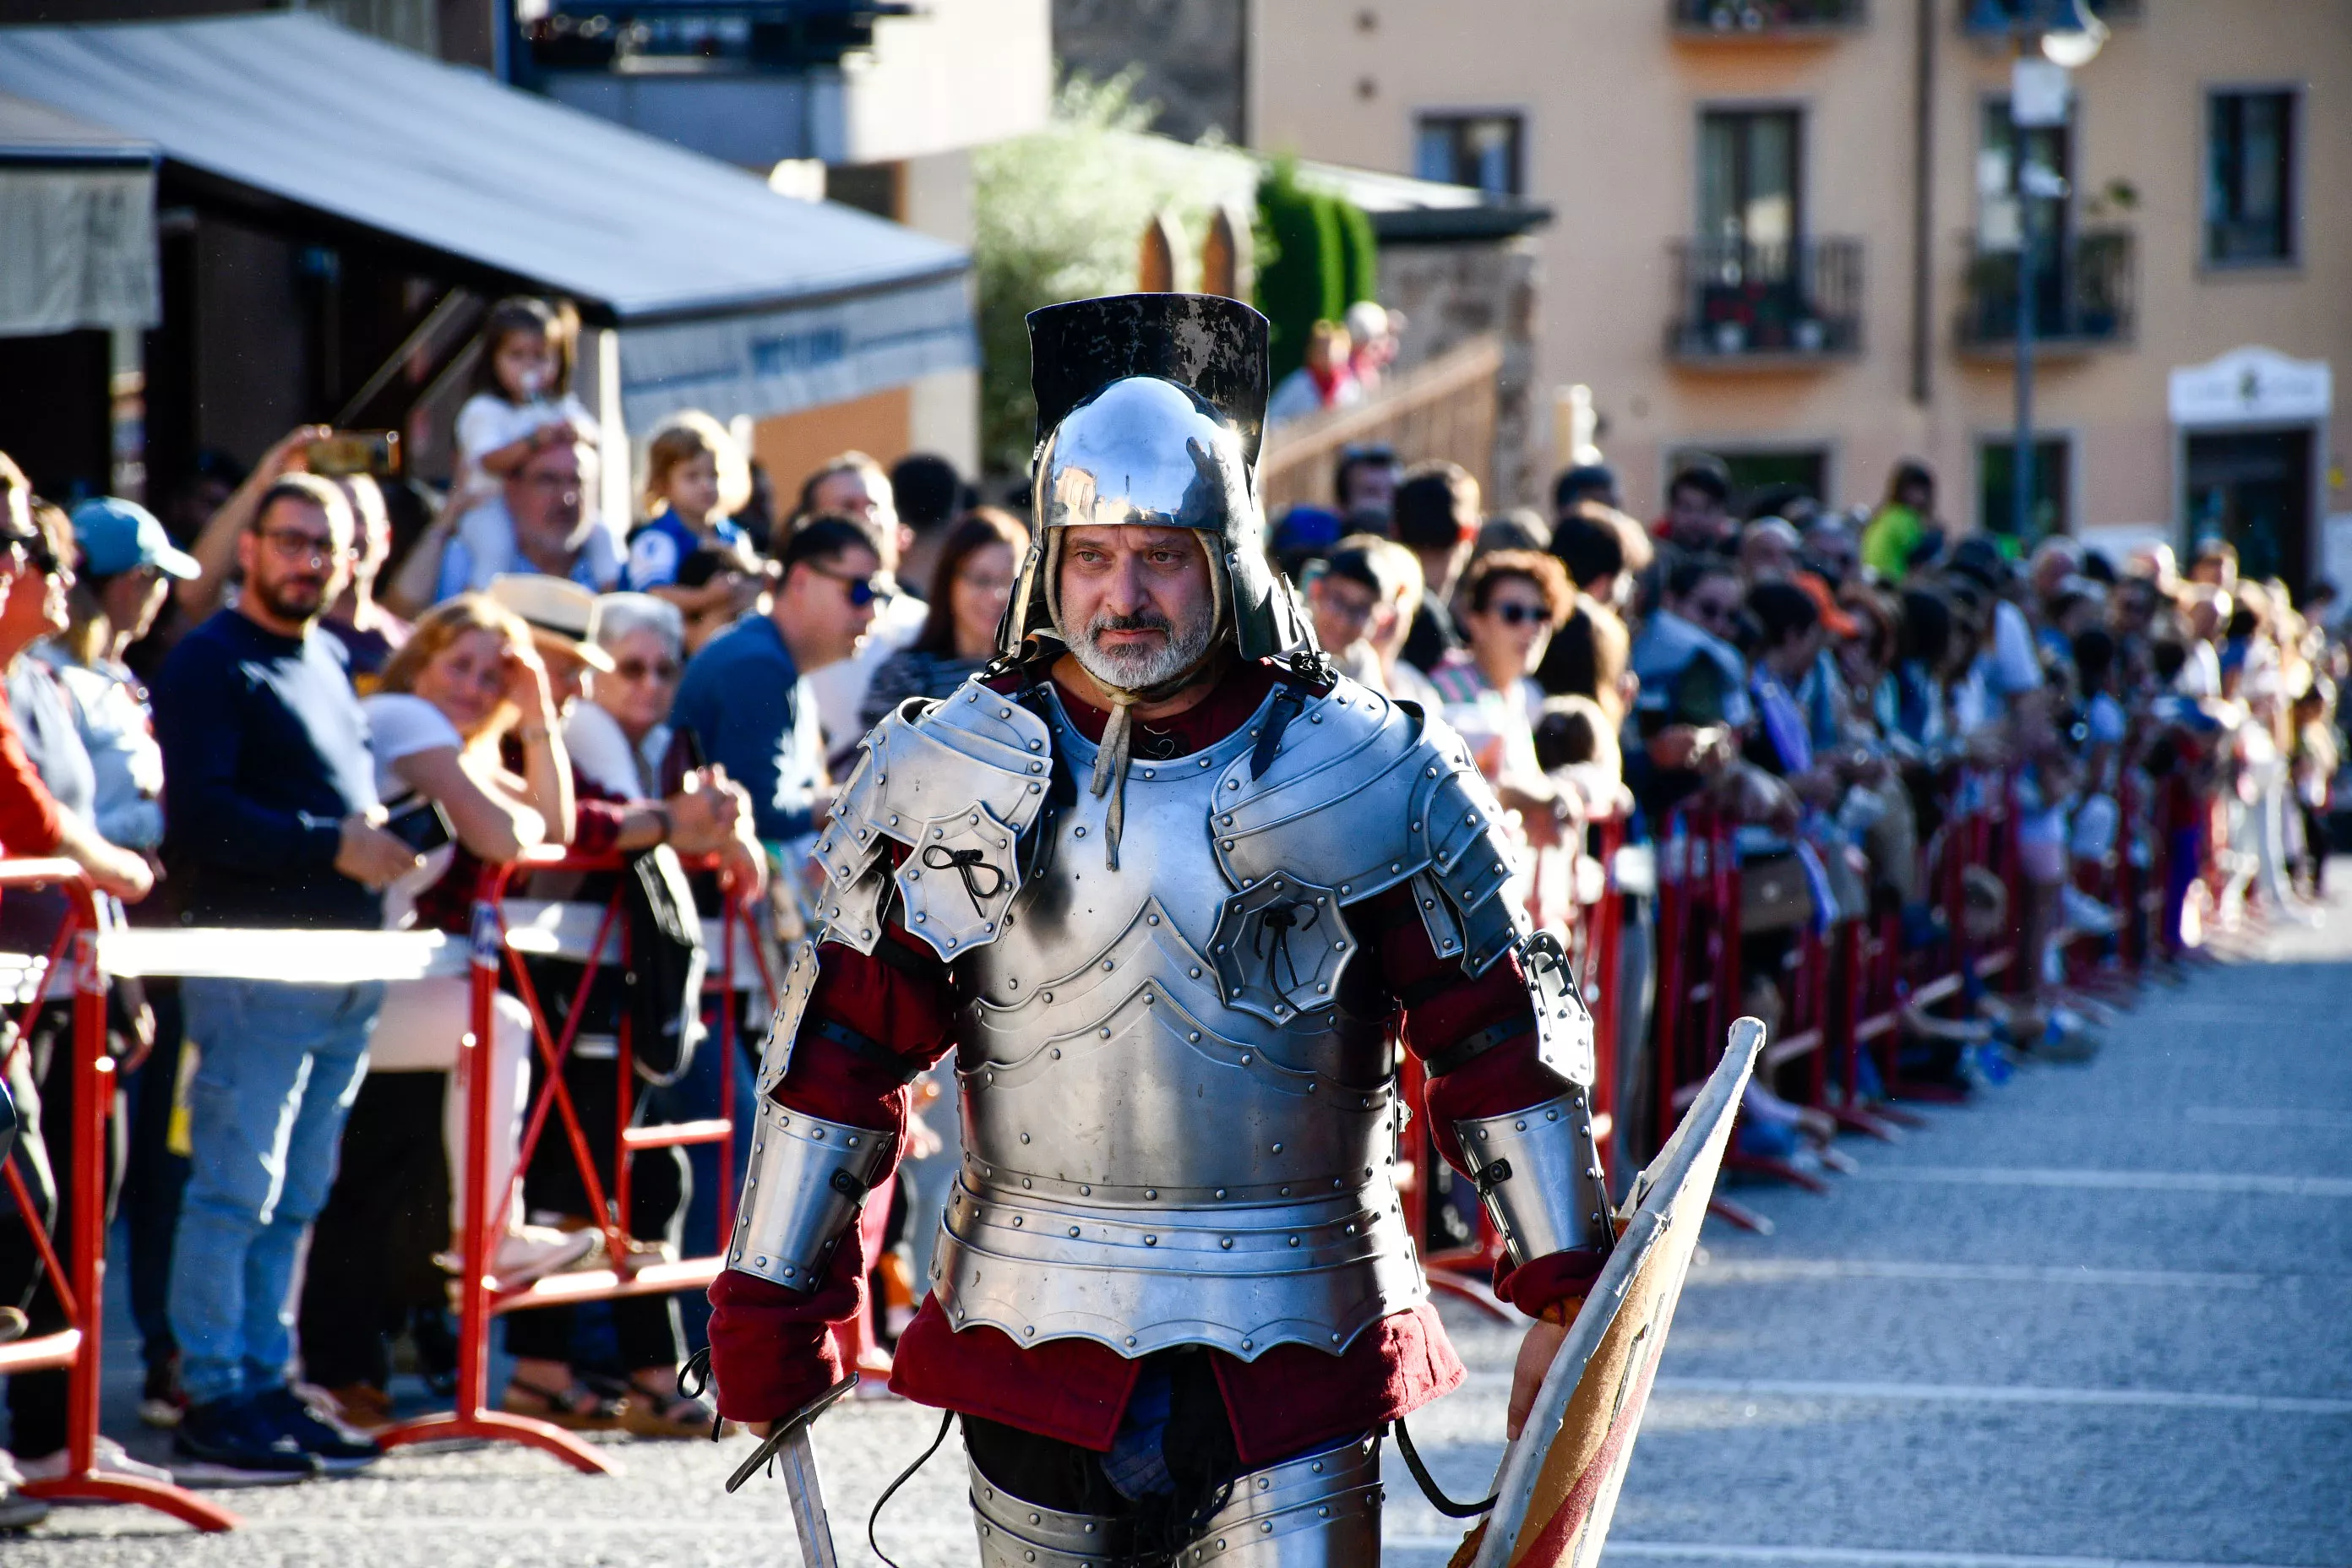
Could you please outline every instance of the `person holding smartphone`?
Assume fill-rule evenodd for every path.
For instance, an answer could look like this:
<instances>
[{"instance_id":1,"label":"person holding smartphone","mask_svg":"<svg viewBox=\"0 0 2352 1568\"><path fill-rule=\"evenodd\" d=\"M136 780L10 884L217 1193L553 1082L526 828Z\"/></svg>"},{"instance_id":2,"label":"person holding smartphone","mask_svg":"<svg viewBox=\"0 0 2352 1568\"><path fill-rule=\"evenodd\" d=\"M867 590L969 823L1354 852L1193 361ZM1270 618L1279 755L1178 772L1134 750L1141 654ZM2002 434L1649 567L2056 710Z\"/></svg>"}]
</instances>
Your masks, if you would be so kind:
<instances>
[{"instance_id":1,"label":"person holding smartphone","mask_svg":"<svg viewBox=\"0 0 2352 1568\"><path fill-rule=\"evenodd\" d=\"M384 667L381 689L364 701L387 828L423 857L423 866L385 889L386 928L423 923L462 935L472 886L445 889L459 845L484 862L504 862L541 843L569 843L573 815L570 768L547 673L525 623L484 595L468 594L437 605L418 620L410 639ZM369 1055L372 1073L454 1072L461 1037L471 1027L469 983L460 975L398 983L390 986ZM510 1186L529 1082L530 1016L517 997L498 995L489 1068L493 1100L488 1180L494 1204ZM518 1194L492 1258L499 1278L519 1283L563 1268L583 1258L595 1237L522 1225ZM453 1089L444 1096L443 1129L456 1215L463 1215L465 1100ZM521 761L518 773L505 752L510 736ZM349 1162L340 1181L352 1179L361 1163Z\"/></svg>"}]
</instances>

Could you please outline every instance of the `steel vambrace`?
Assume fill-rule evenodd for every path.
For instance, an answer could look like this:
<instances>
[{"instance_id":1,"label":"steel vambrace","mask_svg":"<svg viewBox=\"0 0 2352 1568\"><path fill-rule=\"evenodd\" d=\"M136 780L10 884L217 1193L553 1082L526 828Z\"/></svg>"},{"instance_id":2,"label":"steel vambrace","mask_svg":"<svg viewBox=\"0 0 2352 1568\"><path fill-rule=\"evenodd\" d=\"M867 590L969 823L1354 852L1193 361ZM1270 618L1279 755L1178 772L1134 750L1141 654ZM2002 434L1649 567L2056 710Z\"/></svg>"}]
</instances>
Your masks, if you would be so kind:
<instances>
[{"instance_id":1,"label":"steel vambrace","mask_svg":"<svg viewBox=\"0 0 2352 1568\"><path fill-rule=\"evenodd\" d=\"M1612 1239L1606 1184L1598 1156L1587 1089L1580 1086L1549 1101L1501 1116L1456 1121L1453 1128L1486 1210L1504 1239L1512 1267L1560 1251L1608 1247Z\"/></svg>"},{"instance_id":2,"label":"steel vambrace","mask_svg":"<svg viewBox=\"0 0 2352 1568\"><path fill-rule=\"evenodd\" d=\"M812 1290L823 1280L833 1250L858 1216L868 1190L887 1167L897 1141L895 1134L829 1121L762 1099L727 1267L796 1290Z\"/></svg>"}]
</instances>

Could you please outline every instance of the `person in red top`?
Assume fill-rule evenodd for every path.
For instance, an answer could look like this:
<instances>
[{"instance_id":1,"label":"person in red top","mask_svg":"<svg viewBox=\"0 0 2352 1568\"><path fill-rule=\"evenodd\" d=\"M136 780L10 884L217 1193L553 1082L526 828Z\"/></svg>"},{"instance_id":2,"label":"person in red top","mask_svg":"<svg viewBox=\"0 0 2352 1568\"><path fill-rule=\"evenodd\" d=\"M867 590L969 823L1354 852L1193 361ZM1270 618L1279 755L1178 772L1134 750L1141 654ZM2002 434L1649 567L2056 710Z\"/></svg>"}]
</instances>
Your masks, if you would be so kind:
<instances>
[{"instance_id":1,"label":"person in red top","mask_svg":"<svg viewBox=\"0 0 2352 1568\"><path fill-rule=\"evenodd\" d=\"M1054 307L1031 318L1043 432L1036 510L1044 529L1015 590L1003 658L940 704L907 703L875 730L819 840L821 943L795 954L762 1078L759 1131L726 1271L712 1287L711 1362L722 1414L754 1424L786 1417L839 1378L832 1329L857 1310L868 1265L855 1222L859 1198L887 1176L904 1138L911 1080L956 1048L966 1154L920 1310L898 1344L892 1390L961 1415L983 1563L1161 1563L1234 1534L1287 1565L1377 1560L1379 1434L1465 1377L1427 1294L1390 1173L1402 1116L1392 1069L1400 1039L1427 1068L1426 1115L1441 1152L1476 1180L1510 1251L1496 1289L1534 1317L1514 1383L1517 1419L1611 1244L1587 1102L1591 1029L1557 953L1509 904L1502 814L1451 731L1330 671L1263 554L1253 468L1264 393L1264 319L1231 300L1154 294Z\"/></svg>"}]
</instances>

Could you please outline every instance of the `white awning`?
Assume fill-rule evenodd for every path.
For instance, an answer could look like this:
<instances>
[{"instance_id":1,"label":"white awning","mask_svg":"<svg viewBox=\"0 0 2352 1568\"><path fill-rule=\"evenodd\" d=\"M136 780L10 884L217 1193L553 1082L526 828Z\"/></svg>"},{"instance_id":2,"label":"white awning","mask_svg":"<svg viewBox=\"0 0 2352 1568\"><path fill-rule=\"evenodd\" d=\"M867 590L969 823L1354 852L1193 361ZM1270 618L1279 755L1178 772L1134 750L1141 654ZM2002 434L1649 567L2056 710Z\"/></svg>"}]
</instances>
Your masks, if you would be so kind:
<instances>
[{"instance_id":1,"label":"white awning","mask_svg":"<svg viewBox=\"0 0 2352 1568\"><path fill-rule=\"evenodd\" d=\"M82 121L40 103L0 92L0 337L42 335L86 328L146 328L158 321L159 289L153 222L154 168L158 154L152 143Z\"/></svg>"},{"instance_id":2,"label":"white awning","mask_svg":"<svg viewBox=\"0 0 2352 1568\"><path fill-rule=\"evenodd\" d=\"M271 14L159 23L0 28L0 89L156 144L166 167L226 206L315 216L325 229L399 241L472 287L558 293L575 300L590 321L620 328L627 420L635 426L690 403L722 416L768 415L871 392L977 362L961 248L840 205L795 201L771 191L760 176L302 14ZM733 367L721 374L720 340L735 343ZM685 374L702 377L691 398L680 391Z\"/></svg>"}]
</instances>

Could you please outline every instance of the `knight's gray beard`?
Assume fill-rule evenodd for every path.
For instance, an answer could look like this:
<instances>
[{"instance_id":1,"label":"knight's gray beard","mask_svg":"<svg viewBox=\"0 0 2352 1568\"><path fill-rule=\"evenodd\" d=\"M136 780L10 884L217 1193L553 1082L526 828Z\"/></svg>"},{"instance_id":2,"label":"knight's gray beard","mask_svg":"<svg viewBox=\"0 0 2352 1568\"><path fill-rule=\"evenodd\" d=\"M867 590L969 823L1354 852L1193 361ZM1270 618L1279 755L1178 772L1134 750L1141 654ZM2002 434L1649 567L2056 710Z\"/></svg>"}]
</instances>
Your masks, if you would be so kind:
<instances>
[{"instance_id":1,"label":"knight's gray beard","mask_svg":"<svg viewBox=\"0 0 2352 1568\"><path fill-rule=\"evenodd\" d=\"M1208 654L1216 629L1213 611L1207 611L1181 628L1171 628L1165 617L1150 613L1133 617L1099 614L1076 637L1066 637L1071 651L1089 675L1108 687L1129 691L1147 690L1175 680L1196 668ZM1156 650L1136 647L1107 648L1097 639L1103 631L1156 629L1170 634Z\"/></svg>"}]
</instances>

